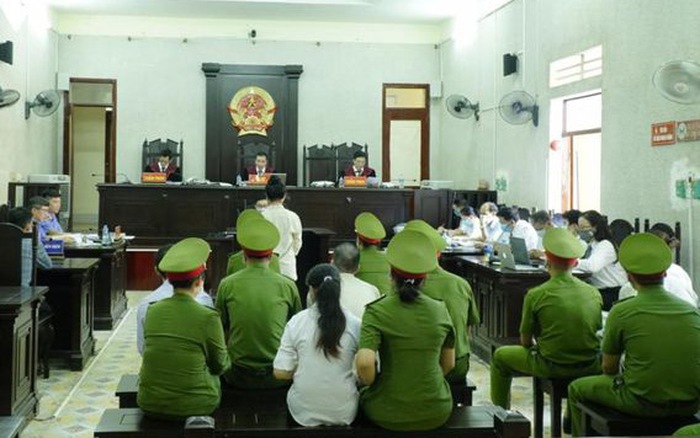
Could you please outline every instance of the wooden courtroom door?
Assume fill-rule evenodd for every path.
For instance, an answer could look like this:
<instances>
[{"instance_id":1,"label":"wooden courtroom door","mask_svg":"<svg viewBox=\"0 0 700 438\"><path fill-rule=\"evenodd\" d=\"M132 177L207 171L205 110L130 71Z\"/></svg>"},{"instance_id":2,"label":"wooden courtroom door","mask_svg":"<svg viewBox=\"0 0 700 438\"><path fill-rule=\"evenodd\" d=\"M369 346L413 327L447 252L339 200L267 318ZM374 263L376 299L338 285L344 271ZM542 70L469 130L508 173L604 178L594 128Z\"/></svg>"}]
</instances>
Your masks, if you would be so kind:
<instances>
[{"instance_id":1,"label":"wooden courtroom door","mask_svg":"<svg viewBox=\"0 0 700 438\"><path fill-rule=\"evenodd\" d=\"M104 182L116 182L116 143L117 85L115 79L99 79L71 78L64 109L63 156L63 172L71 177L70 213L69 226L72 230L76 226L79 230L98 229L98 196L96 184Z\"/></svg>"},{"instance_id":2,"label":"wooden courtroom door","mask_svg":"<svg viewBox=\"0 0 700 438\"><path fill-rule=\"evenodd\" d=\"M383 84L383 121L382 152L383 158L382 175L384 181L405 181L406 185L415 186L419 185L421 180L429 179L429 84Z\"/></svg>"}]
</instances>

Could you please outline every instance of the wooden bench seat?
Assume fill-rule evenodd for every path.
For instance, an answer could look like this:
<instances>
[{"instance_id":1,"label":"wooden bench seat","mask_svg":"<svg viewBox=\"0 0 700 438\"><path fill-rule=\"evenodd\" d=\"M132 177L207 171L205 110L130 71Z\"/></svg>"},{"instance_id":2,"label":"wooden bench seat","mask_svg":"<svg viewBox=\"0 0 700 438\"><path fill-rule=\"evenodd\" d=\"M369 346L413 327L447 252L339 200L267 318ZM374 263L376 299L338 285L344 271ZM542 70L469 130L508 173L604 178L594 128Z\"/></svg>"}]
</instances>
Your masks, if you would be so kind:
<instances>
[{"instance_id":1,"label":"wooden bench seat","mask_svg":"<svg viewBox=\"0 0 700 438\"><path fill-rule=\"evenodd\" d=\"M178 437L197 438L203 437L270 438L326 437L343 438L348 437L377 438L406 436L432 438L471 436L475 438L482 437L522 438L530 436L530 422L520 414L506 411L494 406L480 406L478 407L455 407L450 418L445 426L431 431L393 432L382 429L366 421L361 420L349 427L327 427L307 428L299 426L289 419L286 407L270 408L263 408L256 412L244 412L240 410L221 408L214 413L213 427L202 426L197 428L185 425L181 422L171 422L156 420L146 417L139 408L105 410L94 434L96 438Z\"/></svg>"},{"instance_id":2,"label":"wooden bench seat","mask_svg":"<svg viewBox=\"0 0 700 438\"><path fill-rule=\"evenodd\" d=\"M222 404L228 406L236 405L238 400L248 401L255 403L262 401L278 401L281 403L286 403L286 398L287 388L271 390L247 391L241 391L226 387L222 384ZM119 408L133 408L138 407L136 400L139 382L139 378L137 374L125 374L120 379L115 394L119 398ZM468 379L465 384L451 385L452 394L455 405L472 406L473 393L476 389L475 383Z\"/></svg>"},{"instance_id":3,"label":"wooden bench seat","mask_svg":"<svg viewBox=\"0 0 700 438\"><path fill-rule=\"evenodd\" d=\"M687 425L696 423L700 421L700 413L693 416L678 416L662 418L642 417L637 417L623 413L607 407L588 402L579 402L578 407L582 410L581 421L581 431L584 436L644 436L671 435L678 429Z\"/></svg>"},{"instance_id":4,"label":"wooden bench seat","mask_svg":"<svg viewBox=\"0 0 700 438\"><path fill-rule=\"evenodd\" d=\"M26 421L25 417L19 416L4 416L0 418L0 437L7 438L18 438L21 432L24 428Z\"/></svg>"},{"instance_id":5,"label":"wooden bench seat","mask_svg":"<svg viewBox=\"0 0 700 438\"><path fill-rule=\"evenodd\" d=\"M466 382L458 384L451 384L450 387L454 404L457 406L472 406L473 394L477 387L475 383L467 378Z\"/></svg>"}]
</instances>

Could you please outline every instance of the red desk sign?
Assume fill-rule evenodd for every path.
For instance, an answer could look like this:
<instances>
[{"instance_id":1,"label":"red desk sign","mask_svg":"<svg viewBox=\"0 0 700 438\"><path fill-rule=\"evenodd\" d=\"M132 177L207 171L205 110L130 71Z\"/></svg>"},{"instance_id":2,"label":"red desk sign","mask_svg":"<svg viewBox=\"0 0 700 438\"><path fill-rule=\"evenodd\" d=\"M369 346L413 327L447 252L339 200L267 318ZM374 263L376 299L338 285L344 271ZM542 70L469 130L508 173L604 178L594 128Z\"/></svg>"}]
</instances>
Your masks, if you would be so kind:
<instances>
[{"instance_id":1,"label":"red desk sign","mask_svg":"<svg viewBox=\"0 0 700 438\"><path fill-rule=\"evenodd\" d=\"M269 179L270 175L266 173L265 175L259 176L256 174L249 174L248 183L250 185L266 185Z\"/></svg>"},{"instance_id":2,"label":"red desk sign","mask_svg":"<svg viewBox=\"0 0 700 438\"><path fill-rule=\"evenodd\" d=\"M361 177L353 176L346 176L344 179L344 186L347 187L367 187L367 178L365 177L359 176Z\"/></svg>"},{"instance_id":3,"label":"red desk sign","mask_svg":"<svg viewBox=\"0 0 700 438\"><path fill-rule=\"evenodd\" d=\"M167 180L167 173L151 172L144 172L141 176L141 183L165 183Z\"/></svg>"}]
</instances>

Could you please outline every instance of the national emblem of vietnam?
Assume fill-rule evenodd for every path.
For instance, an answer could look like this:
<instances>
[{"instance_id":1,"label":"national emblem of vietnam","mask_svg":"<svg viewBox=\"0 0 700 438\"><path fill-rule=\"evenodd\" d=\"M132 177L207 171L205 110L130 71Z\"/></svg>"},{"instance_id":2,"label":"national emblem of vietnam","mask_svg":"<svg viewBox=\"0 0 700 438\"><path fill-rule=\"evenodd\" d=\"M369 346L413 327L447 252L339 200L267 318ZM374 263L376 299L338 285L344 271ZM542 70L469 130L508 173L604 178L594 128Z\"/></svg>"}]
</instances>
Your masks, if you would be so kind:
<instances>
[{"instance_id":1,"label":"national emblem of vietnam","mask_svg":"<svg viewBox=\"0 0 700 438\"><path fill-rule=\"evenodd\" d=\"M267 131L273 124L273 119L277 108L273 99L267 91L259 87L253 86L247 86L237 91L234 95L227 109L232 119L232 124L239 132L239 136L254 134L267 136Z\"/></svg>"}]
</instances>

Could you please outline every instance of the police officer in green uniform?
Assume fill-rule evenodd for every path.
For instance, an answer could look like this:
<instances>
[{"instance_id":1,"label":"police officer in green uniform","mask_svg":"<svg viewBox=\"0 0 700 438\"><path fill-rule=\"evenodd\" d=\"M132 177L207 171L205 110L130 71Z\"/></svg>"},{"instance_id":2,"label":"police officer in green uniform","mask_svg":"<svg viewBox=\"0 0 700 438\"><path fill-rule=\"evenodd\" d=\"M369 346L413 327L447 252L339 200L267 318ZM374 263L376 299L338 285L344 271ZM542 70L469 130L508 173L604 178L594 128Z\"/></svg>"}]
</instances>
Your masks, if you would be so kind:
<instances>
[{"instance_id":1,"label":"police officer in green uniform","mask_svg":"<svg viewBox=\"0 0 700 438\"><path fill-rule=\"evenodd\" d=\"M577 402L591 402L633 415L647 417L663 417L677 415L689 415L697 413L700 397L700 312L663 289L663 278L672 261L672 251L662 239L648 232L627 237L620 246L619 259L638 295L618 302L612 308L607 319L602 347L602 375L579 378L569 386L568 398L571 414L573 436L581 436L581 414ZM620 358L625 353L624 370L620 366Z\"/></svg>"},{"instance_id":2,"label":"police officer in green uniform","mask_svg":"<svg viewBox=\"0 0 700 438\"><path fill-rule=\"evenodd\" d=\"M478 311L471 287L466 280L443 269L438 264L435 269L429 272L421 290L425 294L435 299L443 301L446 305L455 329L455 348L456 360L455 367L446 377L450 383L466 383L466 376L469 369L469 361L470 351L468 327L478 325L480 320ZM412 230L420 232L429 237L434 247L434 252L439 260L441 252L446 246L446 241L435 229L423 220L412 220L406 224L404 230Z\"/></svg>"},{"instance_id":3,"label":"police officer in green uniform","mask_svg":"<svg viewBox=\"0 0 700 438\"><path fill-rule=\"evenodd\" d=\"M147 414L161 418L177 420L196 415L210 415L219 404L221 396L219 376L230 367L221 321L217 312L196 302L194 298L203 286L206 263L211 248L203 239L189 238L177 243L169 250L158 266L159 270L165 272L174 289L174 296L153 304L149 307L144 326L145 343L137 399L138 404Z\"/></svg>"},{"instance_id":4,"label":"police officer in green uniform","mask_svg":"<svg viewBox=\"0 0 700 438\"><path fill-rule=\"evenodd\" d=\"M232 386L245 389L252 388L274 388L288 385L287 382L276 380L272 374L272 365L287 321L295 314L301 310L301 302L295 282L270 269L270 258L273 250L279 242L279 233L275 225L263 218L253 218L244 222L237 231L237 239L244 252L247 267L225 278L219 286L215 304L220 313L224 328L227 332L228 351L232 362L232 368L224 376L227 382Z\"/></svg>"},{"instance_id":5,"label":"police officer in green uniform","mask_svg":"<svg viewBox=\"0 0 700 438\"><path fill-rule=\"evenodd\" d=\"M498 348L493 355L490 366L491 399L494 404L508 409L510 405L510 386L514 373L554 378L575 377L600 373L599 354L599 341L596 335L602 324L602 300L597 289L574 277L571 272L579 257L583 255L584 249L573 235L564 229L551 229L546 232L543 241L550 279L541 285L530 290L525 294L520 327L520 346L506 346Z\"/></svg>"},{"instance_id":6,"label":"police officer in green uniform","mask_svg":"<svg viewBox=\"0 0 700 438\"><path fill-rule=\"evenodd\" d=\"M355 229L357 236L357 245L360 251L359 269L354 276L373 285L378 288L381 294L386 295L391 292L391 281L389 273L390 269L385 253L381 251L380 247L382 239L386 237L386 232L383 225L376 216L368 212L363 212L356 217L355 222Z\"/></svg>"},{"instance_id":7,"label":"police officer in green uniform","mask_svg":"<svg viewBox=\"0 0 700 438\"><path fill-rule=\"evenodd\" d=\"M230 255L227 262L227 267L226 276L230 275L243 269L246 267L244 255L242 250ZM247 209L239 214L236 224L236 229L237 229L248 220L253 219L258 219L263 218L262 214L258 211L253 209ZM280 273L279 260L279 256L273 253L270 260L270 268L275 272Z\"/></svg>"},{"instance_id":8,"label":"police officer in green uniform","mask_svg":"<svg viewBox=\"0 0 700 438\"><path fill-rule=\"evenodd\" d=\"M426 430L439 427L447 421L452 411L452 400L449 385L444 377L454 366L454 330L445 304L421 293L420 289L428 272L433 271L437 265L432 244L428 238L420 232L403 231L394 237L388 246L387 255L396 292L385 296L367 305L362 322L359 348L356 358L357 373L361 382L369 386L361 391L360 402L367 417L381 427L393 430ZM375 362L377 352L381 358L381 372L377 377Z\"/></svg>"}]
</instances>

